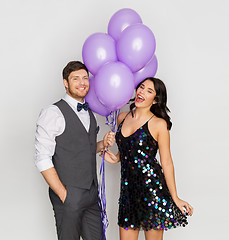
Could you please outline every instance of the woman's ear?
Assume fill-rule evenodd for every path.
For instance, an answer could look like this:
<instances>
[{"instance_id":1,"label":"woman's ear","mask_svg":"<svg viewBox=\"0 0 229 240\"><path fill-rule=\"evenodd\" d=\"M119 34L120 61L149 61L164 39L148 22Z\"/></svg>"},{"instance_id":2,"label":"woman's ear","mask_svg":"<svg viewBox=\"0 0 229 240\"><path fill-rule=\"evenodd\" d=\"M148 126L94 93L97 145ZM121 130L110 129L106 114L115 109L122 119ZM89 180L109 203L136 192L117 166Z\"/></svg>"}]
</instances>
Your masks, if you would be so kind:
<instances>
[{"instance_id":1,"label":"woman's ear","mask_svg":"<svg viewBox=\"0 0 229 240\"><path fill-rule=\"evenodd\" d=\"M157 96L156 95L153 101L153 105L154 104L158 103L158 99L159 100Z\"/></svg>"}]
</instances>

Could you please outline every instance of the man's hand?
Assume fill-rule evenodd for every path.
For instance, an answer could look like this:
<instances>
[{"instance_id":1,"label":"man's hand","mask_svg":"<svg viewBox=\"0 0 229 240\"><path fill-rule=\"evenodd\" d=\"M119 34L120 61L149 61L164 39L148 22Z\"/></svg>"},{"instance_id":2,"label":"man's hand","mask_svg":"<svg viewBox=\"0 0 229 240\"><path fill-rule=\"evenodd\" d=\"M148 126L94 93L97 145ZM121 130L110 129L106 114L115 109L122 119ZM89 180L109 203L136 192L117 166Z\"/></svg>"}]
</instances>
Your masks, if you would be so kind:
<instances>
[{"instance_id":1,"label":"man's hand","mask_svg":"<svg viewBox=\"0 0 229 240\"><path fill-rule=\"evenodd\" d=\"M53 191L59 196L60 200L64 203L65 199L66 199L67 191L65 187L60 180L58 175L54 167L50 168L41 172L41 173L48 184Z\"/></svg>"},{"instance_id":2,"label":"man's hand","mask_svg":"<svg viewBox=\"0 0 229 240\"><path fill-rule=\"evenodd\" d=\"M59 197L64 204L67 194L67 192L66 188L64 189L63 190L59 195Z\"/></svg>"},{"instance_id":3,"label":"man's hand","mask_svg":"<svg viewBox=\"0 0 229 240\"><path fill-rule=\"evenodd\" d=\"M115 141L115 133L112 131L108 132L104 137L103 140L103 144L105 148L108 146L109 143L109 148L111 145L112 147Z\"/></svg>"}]
</instances>

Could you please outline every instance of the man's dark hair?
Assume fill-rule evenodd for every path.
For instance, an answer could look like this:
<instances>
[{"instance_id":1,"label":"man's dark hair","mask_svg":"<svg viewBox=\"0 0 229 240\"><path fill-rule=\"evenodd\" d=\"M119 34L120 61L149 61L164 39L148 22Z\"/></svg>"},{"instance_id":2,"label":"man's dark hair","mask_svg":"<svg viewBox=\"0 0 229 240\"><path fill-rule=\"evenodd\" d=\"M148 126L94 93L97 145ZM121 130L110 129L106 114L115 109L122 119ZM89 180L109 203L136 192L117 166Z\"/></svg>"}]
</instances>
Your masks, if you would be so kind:
<instances>
[{"instance_id":1,"label":"man's dark hair","mask_svg":"<svg viewBox=\"0 0 229 240\"><path fill-rule=\"evenodd\" d=\"M76 71L82 69L84 69L87 73L88 75L89 73L89 72L87 68L82 62L78 61L72 61L68 63L63 70L62 75L64 80L65 78L68 82L68 78L71 72Z\"/></svg>"}]
</instances>

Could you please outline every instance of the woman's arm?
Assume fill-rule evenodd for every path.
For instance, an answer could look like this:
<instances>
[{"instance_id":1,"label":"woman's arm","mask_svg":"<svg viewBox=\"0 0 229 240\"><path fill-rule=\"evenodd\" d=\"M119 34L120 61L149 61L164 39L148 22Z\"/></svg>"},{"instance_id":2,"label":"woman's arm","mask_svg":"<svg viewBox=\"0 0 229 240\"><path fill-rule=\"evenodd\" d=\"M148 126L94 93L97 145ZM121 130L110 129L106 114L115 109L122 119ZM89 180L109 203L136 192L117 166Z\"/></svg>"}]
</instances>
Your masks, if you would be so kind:
<instances>
[{"instance_id":1,"label":"woman's arm","mask_svg":"<svg viewBox=\"0 0 229 240\"><path fill-rule=\"evenodd\" d=\"M115 139L115 133L112 131L109 132L105 135L103 140L98 142L97 143L97 151L96 151L97 153L102 151L107 150L107 146L109 143L109 147L113 146ZM117 119L117 126L119 126L122 121L128 113L129 112L124 112L120 113Z\"/></svg>"},{"instance_id":2,"label":"woman's arm","mask_svg":"<svg viewBox=\"0 0 229 240\"><path fill-rule=\"evenodd\" d=\"M182 212L184 214L192 215L193 211L192 207L186 202L178 198L175 180L175 178L174 167L171 155L170 148L170 137L169 132L167 128L167 123L163 120L160 119L157 123L158 134L157 137L158 141L161 164L167 185L172 198L175 203ZM183 208L187 209L186 210L185 212Z\"/></svg>"},{"instance_id":3,"label":"woman's arm","mask_svg":"<svg viewBox=\"0 0 229 240\"><path fill-rule=\"evenodd\" d=\"M111 150L107 148L104 148L100 150L100 155L102 158L105 151L105 157L104 159L108 162L112 164L118 163L120 160L120 154L119 152L115 155ZM129 112L123 112L121 113L120 113L117 119L117 125L119 128L120 123L121 123L128 113Z\"/></svg>"},{"instance_id":4,"label":"woman's arm","mask_svg":"<svg viewBox=\"0 0 229 240\"><path fill-rule=\"evenodd\" d=\"M112 164L118 163L120 160L120 155L119 151L116 155L109 149L108 148L105 152L105 158L104 156L105 161L106 161ZM102 149L100 156L103 157L104 152Z\"/></svg>"},{"instance_id":5,"label":"woman's arm","mask_svg":"<svg viewBox=\"0 0 229 240\"><path fill-rule=\"evenodd\" d=\"M166 122L162 121L161 120L158 124L159 129L158 134L158 142L160 158L161 164L164 174L168 188L173 199L175 201L178 199L175 181L174 167L171 155L170 148L170 137Z\"/></svg>"},{"instance_id":6,"label":"woman's arm","mask_svg":"<svg viewBox=\"0 0 229 240\"><path fill-rule=\"evenodd\" d=\"M103 139L104 140L102 140L98 142L97 143L97 148L96 153L100 152L102 150L107 148L107 146L111 147L111 145L112 147L115 141L115 133L113 131L109 131L111 132L106 133Z\"/></svg>"}]
</instances>

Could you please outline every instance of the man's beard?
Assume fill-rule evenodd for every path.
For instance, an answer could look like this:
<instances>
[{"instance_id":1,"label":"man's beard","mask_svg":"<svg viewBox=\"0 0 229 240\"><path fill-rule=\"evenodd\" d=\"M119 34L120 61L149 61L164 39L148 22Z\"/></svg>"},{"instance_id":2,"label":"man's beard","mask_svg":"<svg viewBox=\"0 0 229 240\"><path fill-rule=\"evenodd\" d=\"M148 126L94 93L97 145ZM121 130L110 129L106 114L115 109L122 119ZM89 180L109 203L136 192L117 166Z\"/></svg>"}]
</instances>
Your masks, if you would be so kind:
<instances>
[{"instance_id":1,"label":"man's beard","mask_svg":"<svg viewBox=\"0 0 229 240\"><path fill-rule=\"evenodd\" d=\"M72 88L68 88L68 91L73 98L85 98L89 90L89 89L84 93L86 94L79 95L75 94L71 89Z\"/></svg>"}]
</instances>

